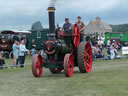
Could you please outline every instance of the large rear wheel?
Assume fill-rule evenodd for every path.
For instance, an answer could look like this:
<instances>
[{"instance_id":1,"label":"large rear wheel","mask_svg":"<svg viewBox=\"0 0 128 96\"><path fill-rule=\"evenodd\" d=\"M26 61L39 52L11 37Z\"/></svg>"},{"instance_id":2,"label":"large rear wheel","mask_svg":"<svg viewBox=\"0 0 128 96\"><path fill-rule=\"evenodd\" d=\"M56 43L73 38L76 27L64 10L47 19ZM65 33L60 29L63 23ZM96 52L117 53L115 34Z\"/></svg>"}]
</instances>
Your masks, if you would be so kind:
<instances>
[{"instance_id":1,"label":"large rear wheel","mask_svg":"<svg viewBox=\"0 0 128 96\"><path fill-rule=\"evenodd\" d=\"M74 70L74 59L72 55L70 54L66 54L64 60L64 72L66 77L72 77Z\"/></svg>"},{"instance_id":2,"label":"large rear wheel","mask_svg":"<svg viewBox=\"0 0 128 96\"><path fill-rule=\"evenodd\" d=\"M41 55L37 54L33 56L32 63L32 72L35 77L41 77L43 72L43 57Z\"/></svg>"},{"instance_id":3,"label":"large rear wheel","mask_svg":"<svg viewBox=\"0 0 128 96\"><path fill-rule=\"evenodd\" d=\"M92 54L92 50L91 46L89 42L81 42L78 48L77 57L78 65L81 73L86 73L91 72L93 59Z\"/></svg>"}]
</instances>

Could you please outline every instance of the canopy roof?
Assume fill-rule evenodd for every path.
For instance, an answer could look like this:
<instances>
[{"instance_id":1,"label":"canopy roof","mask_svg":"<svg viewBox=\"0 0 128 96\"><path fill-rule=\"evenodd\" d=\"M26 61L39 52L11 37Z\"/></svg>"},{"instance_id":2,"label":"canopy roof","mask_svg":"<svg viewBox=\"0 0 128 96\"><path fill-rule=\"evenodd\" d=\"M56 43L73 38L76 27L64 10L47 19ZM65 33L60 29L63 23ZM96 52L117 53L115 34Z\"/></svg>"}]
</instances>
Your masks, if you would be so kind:
<instances>
[{"instance_id":1,"label":"canopy roof","mask_svg":"<svg viewBox=\"0 0 128 96\"><path fill-rule=\"evenodd\" d=\"M26 31L14 30L5 30L1 31L1 34L31 34L31 32L30 31Z\"/></svg>"}]
</instances>

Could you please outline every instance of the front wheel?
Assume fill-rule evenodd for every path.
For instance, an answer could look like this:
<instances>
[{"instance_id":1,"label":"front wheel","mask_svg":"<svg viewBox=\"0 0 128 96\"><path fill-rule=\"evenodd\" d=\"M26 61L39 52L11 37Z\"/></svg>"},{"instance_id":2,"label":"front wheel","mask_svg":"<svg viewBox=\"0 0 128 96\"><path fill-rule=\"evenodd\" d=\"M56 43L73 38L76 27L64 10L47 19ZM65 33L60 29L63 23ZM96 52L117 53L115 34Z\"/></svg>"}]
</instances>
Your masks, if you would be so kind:
<instances>
[{"instance_id":1,"label":"front wheel","mask_svg":"<svg viewBox=\"0 0 128 96\"><path fill-rule=\"evenodd\" d=\"M35 77L41 77L43 72L43 57L41 55L37 54L33 56L32 63L32 72Z\"/></svg>"},{"instance_id":2,"label":"front wheel","mask_svg":"<svg viewBox=\"0 0 128 96\"><path fill-rule=\"evenodd\" d=\"M72 55L70 54L66 54L64 60L64 72L66 77L72 77L74 70L74 59Z\"/></svg>"}]
</instances>

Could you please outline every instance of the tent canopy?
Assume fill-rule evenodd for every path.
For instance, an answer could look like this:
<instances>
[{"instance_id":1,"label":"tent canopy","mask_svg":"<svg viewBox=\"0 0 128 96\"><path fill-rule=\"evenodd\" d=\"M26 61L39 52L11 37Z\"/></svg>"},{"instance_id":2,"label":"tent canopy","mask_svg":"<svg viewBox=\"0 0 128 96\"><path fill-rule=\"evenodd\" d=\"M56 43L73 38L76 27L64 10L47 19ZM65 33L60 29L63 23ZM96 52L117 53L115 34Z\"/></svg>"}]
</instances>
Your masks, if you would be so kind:
<instances>
[{"instance_id":1,"label":"tent canopy","mask_svg":"<svg viewBox=\"0 0 128 96\"><path fill-rule=\"evenodd\" d=\"M14 30L5 30L1 31L1 34L31 34L31 32L30 31L26 31Z\"/></svg>"}]
</instances>

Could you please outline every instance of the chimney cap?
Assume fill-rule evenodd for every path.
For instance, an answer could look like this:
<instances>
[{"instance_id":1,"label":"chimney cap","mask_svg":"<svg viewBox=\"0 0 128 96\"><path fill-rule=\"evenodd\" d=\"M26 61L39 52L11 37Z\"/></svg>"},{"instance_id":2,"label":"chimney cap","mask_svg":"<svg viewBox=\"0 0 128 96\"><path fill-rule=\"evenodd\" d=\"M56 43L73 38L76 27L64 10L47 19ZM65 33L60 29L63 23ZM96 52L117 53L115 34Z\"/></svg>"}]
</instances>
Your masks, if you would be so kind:
<instances>
[{"instance_id":1,"label":"chimney cap","mask_svg":"<svg viewBox=\"0 0 128 96\"><path fill-rule=\"evenodd\" d=\"M56 10L55 7L48 7L47 11L48 10L50 12L54 12Z\"/></svg>"}]
</instances>

